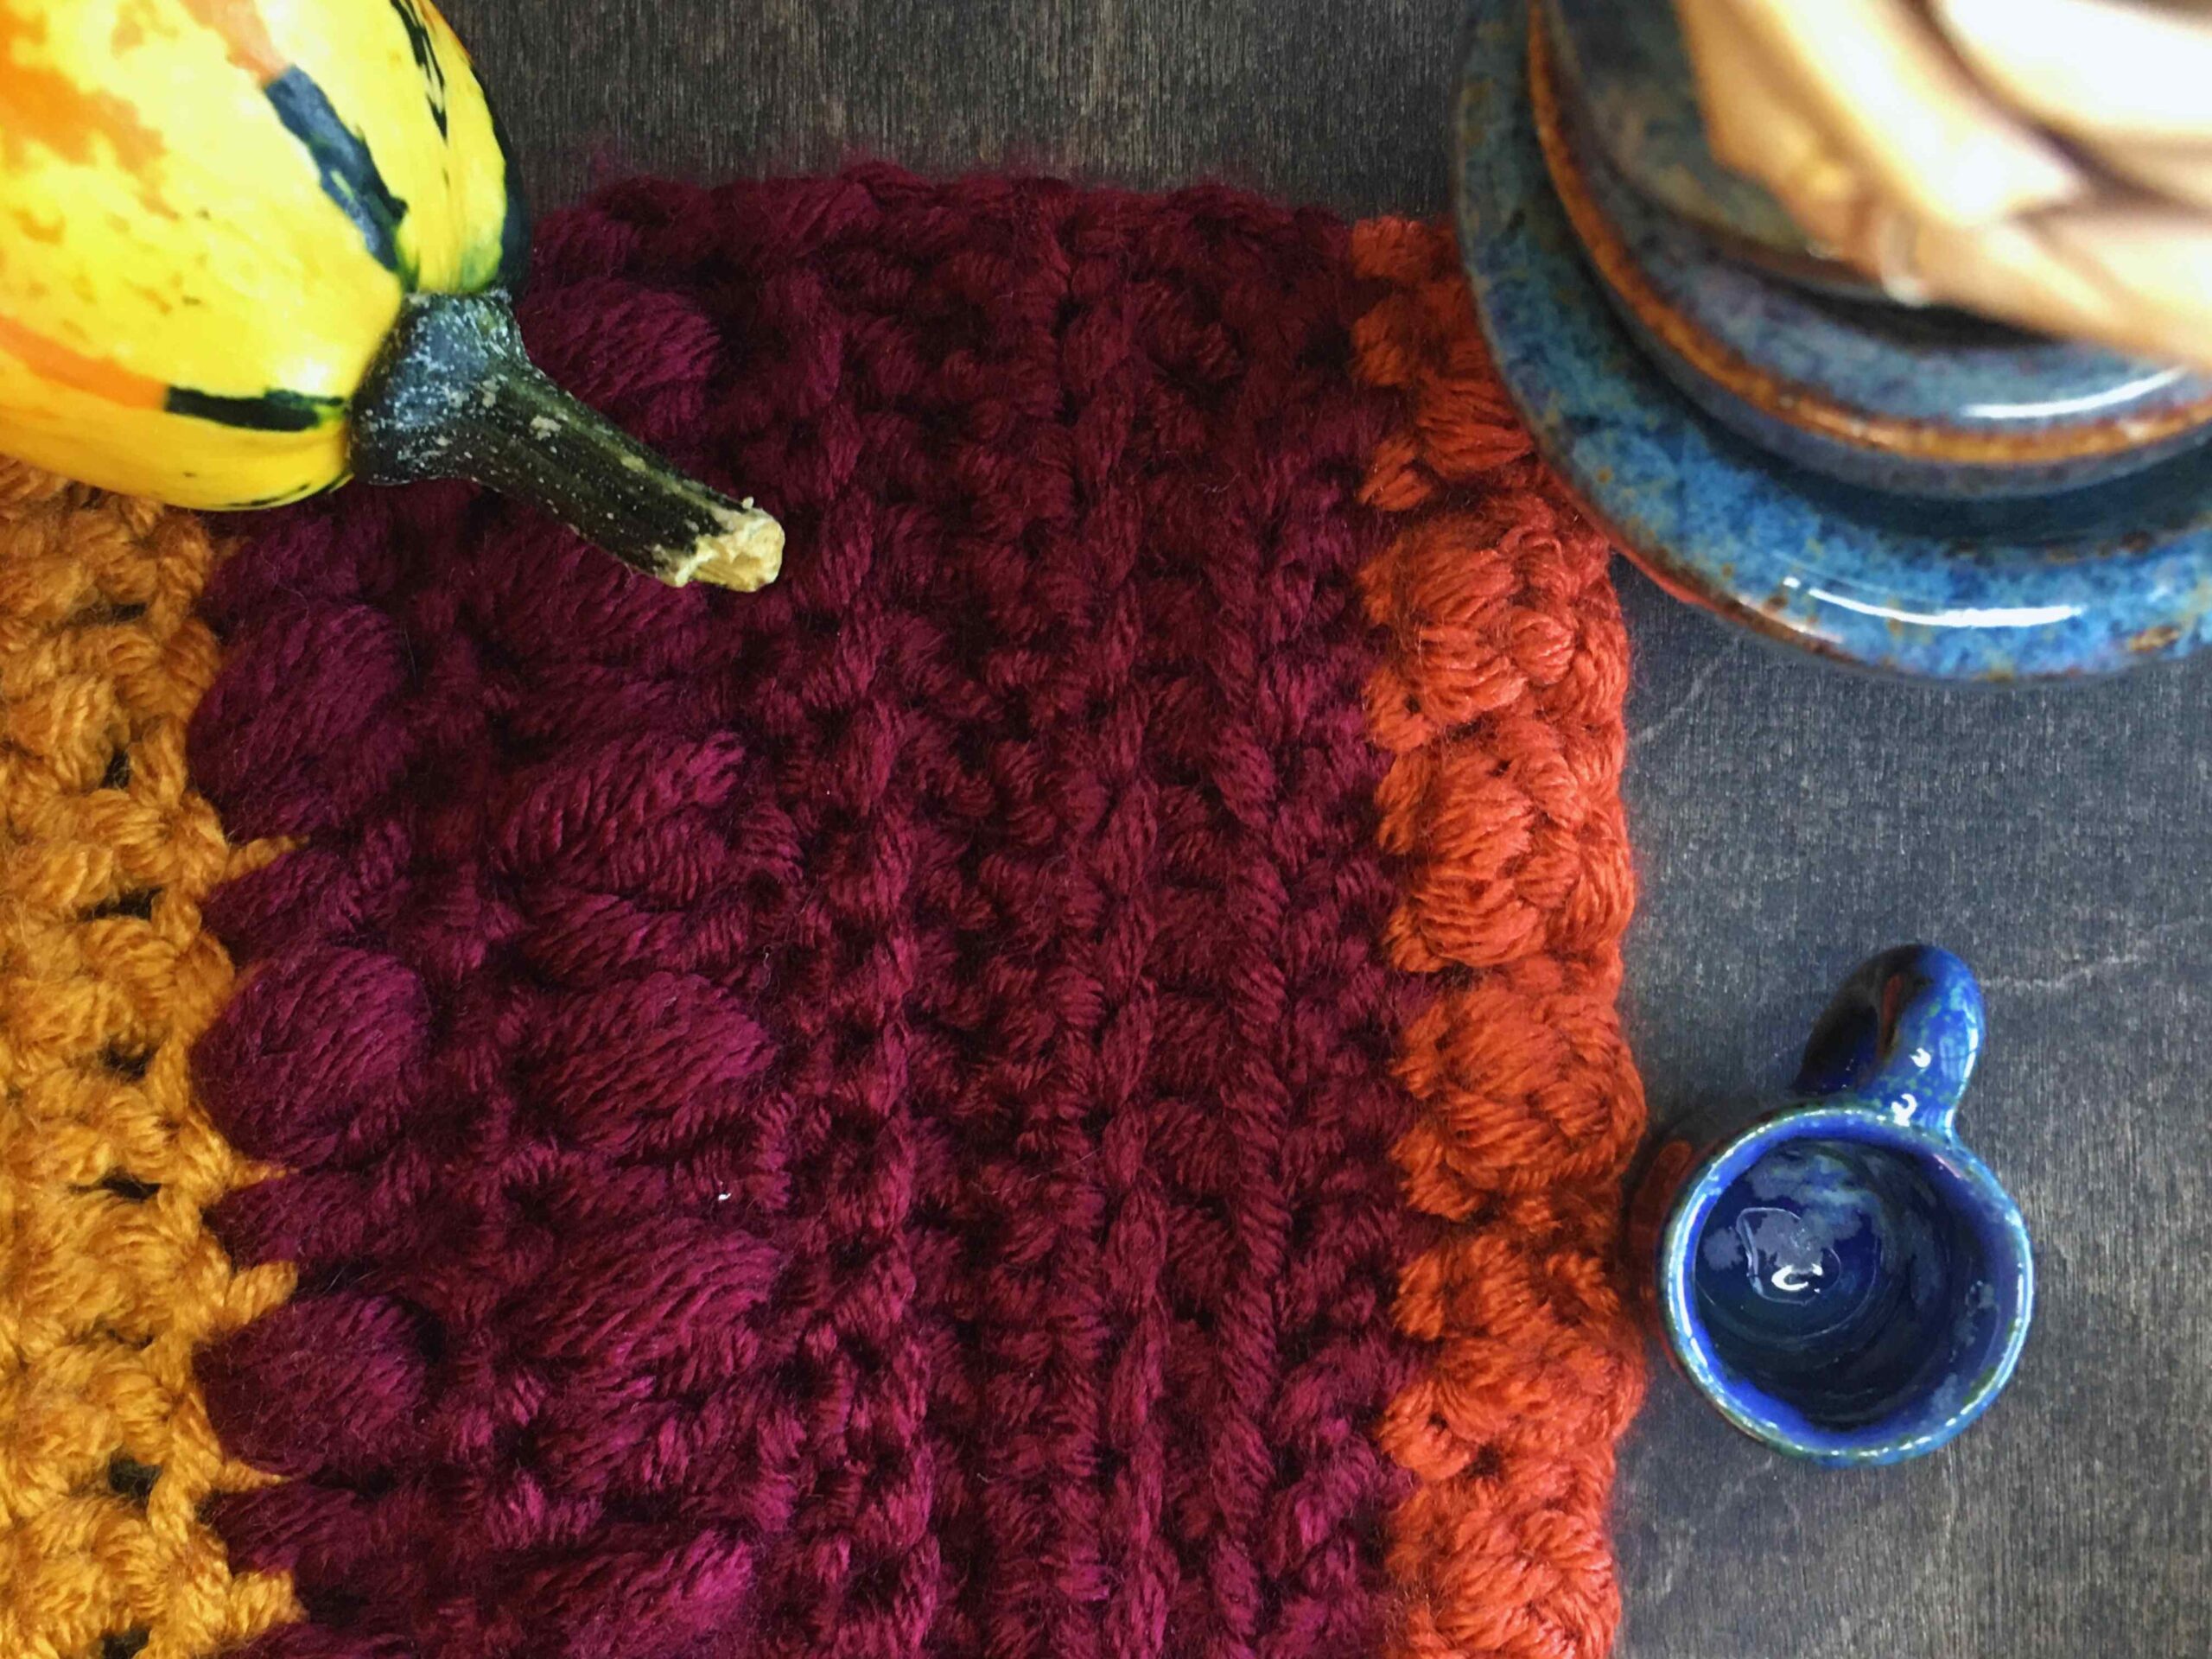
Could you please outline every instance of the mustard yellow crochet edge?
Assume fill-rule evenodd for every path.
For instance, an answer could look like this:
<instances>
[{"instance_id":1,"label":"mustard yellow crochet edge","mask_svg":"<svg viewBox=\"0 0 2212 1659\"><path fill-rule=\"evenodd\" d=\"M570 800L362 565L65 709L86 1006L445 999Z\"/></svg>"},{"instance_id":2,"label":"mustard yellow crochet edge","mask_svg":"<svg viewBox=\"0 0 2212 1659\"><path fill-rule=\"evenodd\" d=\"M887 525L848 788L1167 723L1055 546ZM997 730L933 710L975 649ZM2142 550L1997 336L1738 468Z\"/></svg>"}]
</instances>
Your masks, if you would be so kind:
<instances>
[{"instance_id":1,"label":"mustard yellow crochet edge","mask_svg":"<svg viewBox=\"0 0 2212 1659\"><path fill-rule=\"evenodd\" d=\"M288 1576L231 1573L221 1541L200 1516L205 1500L266 1479L221 1453L191 1370L194 1348L258 1316L290 1294L289 1268L236 1270L201 1221L206 1208L257 1174L216 1134L192 1094L188 1052L229 995L232 964L201 925L201 901L216 885L268 861L276 847L228 847L213 809L188 785L186 724L218 667L217 643L193 611L217 555L192 516L92 491L0 459L0 1653L22 1659L204 1659L300 1616Z\"/></svg>"}]
</instances>

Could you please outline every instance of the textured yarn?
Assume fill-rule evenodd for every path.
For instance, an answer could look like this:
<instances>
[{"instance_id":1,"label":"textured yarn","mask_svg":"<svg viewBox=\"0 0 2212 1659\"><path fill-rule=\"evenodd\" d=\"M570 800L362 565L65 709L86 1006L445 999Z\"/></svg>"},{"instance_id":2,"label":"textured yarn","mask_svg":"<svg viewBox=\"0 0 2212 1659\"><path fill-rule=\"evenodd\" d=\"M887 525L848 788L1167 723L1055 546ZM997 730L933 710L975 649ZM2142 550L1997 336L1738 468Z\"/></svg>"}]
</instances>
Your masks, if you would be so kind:
<instances>
[{"instance_id":1,"label":"textured yarn","mask_svg":"<svg viewBox=\"0 0 2212 1659\"><path fill-rule=\"evenodd\" d=\"M190 613L212 561L207 535L191 518L99 495L0 459L0 1652L10 1659L175 1658L226 1651L293 1612L288 1586L267 1574L233 1576L200 1506L213 1493L245 1490L262 1479L219 1450L191 1376L192 1350L280 1301L291 1277L281 1264L237 1274L202 1225L201 1211L246 1174L190 1096L188 1050L219 1007L232 978L224 951L200 927L200 902L215 883L261 855L227 851L213 810L186 784L185 722L216 668L213 640Z\"/></svg>"},{"instance_id":2,"label":"textured yarn","mask_svg":"<svg viewBox=\"0 0 2212 1659\"><path fill-rule=\"evenodd\" d=\"M1390 1406L1381 1441L1423 1484L1393 1517L1390 1569L1412 1599L1400 1640L1410 1655L1592 1659L1607 1650L1620 1611L1605 1522L1617 1442L1642 1395L1640 1342L1616 1276L1620 1178L1643 1123L1642 1090L1613 1013L1633 883L1618 787L1625 751L1626 641L1600 538L1556 495L1488 366L1449 235L1428 226L1376 221L1355 231L1357 270L1394 289L1358 325L1358 372L1408 397L1412 419L1378 451L1365 493L1398 521L1390 546L1362 575L1369 612L1389 637L1366 696L1370 734L1393 758L1379 796L1382 842L1398 861L1402 888L1385 936L1393 964L1437 986L1402 1033L1398 1071L1419 1115L1396 1148L1412 1205L1448 1225L1404 1274L1396 1314L1403 1329L1433 1346L1428 1364Z\"/></svg>"},{"instance_id":3,"label":"textured yarn","mask_svg":"<svg viewBox=\"0 0 2212 1659\"><path fill-rule=\"evenodd\" d=\"M1619 1611L1604 1524L1614 1446L1641 1383L1613 1269L1618 1183L1641 1102L1611 1010L1631 890L1618 797L1625 649L1599 540L1551 491L1487 367L1444 234L1401 221L1357 227L1213 189L1147 197L1002 179L938 185L873 168L830 181L620 188L545 227L524 330L554 374L690 467L758 493L791 533L785 580L759 596L658 588L521 510L460 489L358 490L254 520L205 599L225 659L194 719L191 794L177 736L215 654L187 610L210 560L189 521L0 472L0 672L10 723L7 867L8 1024L10 1390L1 1473L12 1537L0 1606L40 1657L260 1659L1602 1659Z\"/></svg>"},{"instance_id":4,"label":"textured yarn","mask_svg":"<svg viewBox=\"0 0 2212 1659\"><path fill-rule=\"evenodd\" d=\"M1358 494L1395 402L1350 372L1357 293L1341 224L1210 190L1154 199L998 180L940 187L881 173L798 184L625 188L549 227L524 328L554 373L712 479L741 478L791 528L787 575L758 597L658 589L522 512L454 493L348 493L297 513L224 569L213 608L231 656L195 728L195 765L234 834L300 836L308 846L219 896L218 924L251 974L199 1057L210 1109L241 1149L291 1172L231 1199L217 1224L241 1260L297 1263L297 1299L208 1356L201 1371L226 1443L289 1482L219 1510L235 1560L294 1575L311 1622L264 1639L257 1655L1120 1658L1166 1653L1323 1659L1381 1650L1390 1619L1385 1526L1412 1486L1370 1433L1417 1361L1390 1308L1417 1240L1389 1153L1413 1120L1392 1074L1395 981L1376 947L1390 906L1360 693L1375 659L1355 581L1387 529Z\"/></svg>"}]
</instances>

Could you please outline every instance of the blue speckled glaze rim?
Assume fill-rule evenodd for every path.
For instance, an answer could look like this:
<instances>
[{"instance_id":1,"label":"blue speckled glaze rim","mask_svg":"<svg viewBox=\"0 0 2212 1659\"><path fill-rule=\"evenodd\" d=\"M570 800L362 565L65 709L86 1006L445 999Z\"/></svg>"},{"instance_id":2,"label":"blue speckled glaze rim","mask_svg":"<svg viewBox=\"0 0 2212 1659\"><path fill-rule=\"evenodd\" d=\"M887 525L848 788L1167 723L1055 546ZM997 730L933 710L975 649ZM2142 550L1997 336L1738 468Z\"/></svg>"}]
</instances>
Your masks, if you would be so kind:
<instances>
[{"instance_id":1,"label":"blue speckled glaze rim","mask_svg":"<svg viewBox=\"0 0 2212 1659\"><path fill-rule=\"evenodd\" d=\"M1458 100L1458 209L1463 257L1497 372L1543 454L1615 543L1668 590L1772 638L1835 659L1904 676L2006 682L2104 673L2194 651L2212 635L2212 468L2189 456L2130 479L2031 503L1955 503L1874 495L1794 470L1724 431L1669 385L1617 321L1555 199L1529 117L1527 0L1473 0ZM2115 536L2103 526L2129 521L2145 527Z\"/></svg>"},{"instance_id":2,"label":"blue speckled glaze rim","mask_svg":"<svg viewBox=\"0 0 2212 1659\"><path fill-rule=\"evenodd\" d=\"M1654 1268L1661 1324L1671 1354L1694 1386L1738 1431L1779 1452L1831 1466L1882 1466L1923 1455L1948 1443L1986 1411L2014 1375L2033 1318L2034 1259L2024 1218L1993 1173L1953 1135L1898 1121L1879 1103L1830 1101L1786 1108L1721 1143L1695 1166L1676 1192L1658 1245ZM1778 1145L1825 1136L1890 1147L1948 1166L1978 1195L1978 1224L2001 1240L2020 1264L2018 1304L2001 1314L2007 1325L2003 1347L1935 1427L1905 1438L1886 1438L1870 1431L1821 1431L1798 1416L1762 1411L1747 1402L1750 1387L1732 1376L1714 1354L1695 1310L1691 1253L1714 1205L1734 1181Z\"/></svg>"}]
</instances>

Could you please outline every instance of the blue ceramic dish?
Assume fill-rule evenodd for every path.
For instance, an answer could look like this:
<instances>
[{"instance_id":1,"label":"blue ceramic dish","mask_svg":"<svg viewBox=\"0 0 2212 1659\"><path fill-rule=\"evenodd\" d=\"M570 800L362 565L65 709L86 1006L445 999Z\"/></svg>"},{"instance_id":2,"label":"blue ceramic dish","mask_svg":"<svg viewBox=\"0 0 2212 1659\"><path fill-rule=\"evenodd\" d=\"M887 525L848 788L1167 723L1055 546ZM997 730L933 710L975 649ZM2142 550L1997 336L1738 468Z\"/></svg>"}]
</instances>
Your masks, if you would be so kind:
<instances>
[{"instance_id":1,"label":"blue ceramic dish","mask_svg":"<svg viewBox=\"0 0 2212 1659\"><path fill-rule=\"evenodd\" d=\"M1547 456L1618 543L1667 588L1768 635L1848 662L1911 675L2002 681L2102 672L2195 649L2212 629L2212 480L2199 454L2171 458L2126 478L2031 499L1943 499L1867 488L1789 463L1703 414L1633 340L1592 270L1549 178L1529 96L1528 9L1514 0L1482 0L1473 9L1458 109L1461 242L1479 314L1501 376ZM2140 391L2155 401L2179 385Z\"/></svg>"},{"instance_id":2,"label":"blue ceramic dish","mask_svg":"<svg viewBox=\"0 0 2212 1659\"><path fill-rule=\"evenodd\" d=\"M2137 472L2212 439L2212 383L2175 366L2151 365L2082 345L2035 338L1947 312L1911 310L1885 302L1773 223L1780 210L1758 188L1729 179L1705 151L1687 60L1670 8L1638 0L1547 0L1531 64L1532 111L1554 190L1618 315L1679 388L1720 422L1799 466L1891 493L1967 497L2044 495Z\"/></svg>"},{"instance_id":3,"label":"blue ceramic dish","mask_svg":"<svg viewBox=\"0 0 2212 1659\"><path fill-rule=\"evenodd\" d=\"M1759 185L1718 165L1707 145L1690 59L1672 5L1644 0L1541 0L1560 79L1573 87L1572 101L1586 115L1592 140L1606 162L1656 209L1726 244L1730 251L1772 270L1869 299L1879 291L1855 273L1821 257L1811 248L1780 203Z\"/></svg>"},{"instance_id":4,"label":"blue ceramic dish","mask_svg":"<svg viewBox=\"0 0 2212 1659\"><path fill-rule=\"evenodd\" d=\"M1531 72L1532 109L1554 189L1617 315L1675 385L1713 417L1783 458L1847 482L1897 494L1957 497L2041 496L2136 473L2212 440L2212 384L2177 366L2147 364L2083 345L2038 339L1947 311L1916 311L1863 295L1853 301L1762 270L1635 188L1591 135L1605 108L1588 99L1625 96L1625 81L1578 96L1567 83L1556 23L1537 29ZM1554 0L1547 17L1580 15L1596 33L1637 0ZM1649 29L1672 17L1670 7L1642 5Z\"/></svg>"},{"instance_id":5,"label":"blue ceramic dish","mask_svg":"<svg viewBox=\"0 0 2212 1659\"><path fill-rule=\"evenodd\" d=\"M1726 1418L1748 1434L1782 1452L1834 1465L1888 1464L1945 1445L1987 1408L2014 1371L2032 1314L2033 1274L2030 1244L2018 1210L1988 1169L1959 1142L1955 1114L1982 1045L1980 988L1965 964L1942 950L1909 945L1873 957L1839 992L1809 1042L1791 1105L1719 1141L1674 1192L1655 1267L1662 1328L1678 1365Z\"/></svg>"}]
</instances>

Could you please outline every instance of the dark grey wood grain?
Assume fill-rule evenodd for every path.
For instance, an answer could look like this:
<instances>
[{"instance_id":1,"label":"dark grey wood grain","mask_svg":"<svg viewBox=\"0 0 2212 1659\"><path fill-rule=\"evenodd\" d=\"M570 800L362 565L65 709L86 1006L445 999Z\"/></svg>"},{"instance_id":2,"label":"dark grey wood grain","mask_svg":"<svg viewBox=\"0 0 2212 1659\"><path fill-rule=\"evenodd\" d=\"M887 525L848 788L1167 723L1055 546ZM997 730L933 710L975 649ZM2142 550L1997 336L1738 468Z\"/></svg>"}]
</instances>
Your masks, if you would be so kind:
<instances>
[{"instance_id":1,"label":"dark grey wood grain","mask_svg":"<svg viewBox=\"0 0 2212 1659\"><path fill-rule=\"evenodd\" d=\"M1871 947L1915 936L1949 944L1985 975L1993 1037L1965 1118L1972 1139L2022 1200L2038 1242L2042 1306L2018 1381L1988 1418L1948 1452L1896 1470L1843 1475L1788 1465L1731 1434L1663 1370L1625 1452L1618 1517L1629 1606L1625 1659L2191 1658L2212 1654L2212 745L2205 739L2212 662L2091 687L2022 693L1946 691L1865 681L1751 644L1621 572L1637 653L1629 794L1645 898L1631 941L1627 1014L1658 1117L1711 1095L1751 1096L1779 1087L1828 984ZM1214 176L1350 212L1440 212L1447 189L1445 107L1461 0L450 0L449 14L478 54L539 203L565 201L595 178L649 169L701 176L817 168L868 154L937 172L1020 165L1150 187Z\"/></svg>"},{"instance_id":2,"label":"dark grey wood grain","mask_svg":"<svg viewBox=\"0 0 2212 1659\"><path fill-rule=\"evenodd\" d=\"M1439 138L1453 54L1453 5L1433 0L457 0L444 9L480 61L537 200L557 203L600 177L649 168L696 178L823 169L862 156L893 160L930 174L1021 168L1150 188L1211 177L1356 212L1439 207L1447 188L1447 162Z\"/></svg>"}]
</instances>

